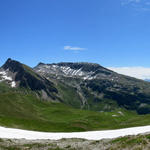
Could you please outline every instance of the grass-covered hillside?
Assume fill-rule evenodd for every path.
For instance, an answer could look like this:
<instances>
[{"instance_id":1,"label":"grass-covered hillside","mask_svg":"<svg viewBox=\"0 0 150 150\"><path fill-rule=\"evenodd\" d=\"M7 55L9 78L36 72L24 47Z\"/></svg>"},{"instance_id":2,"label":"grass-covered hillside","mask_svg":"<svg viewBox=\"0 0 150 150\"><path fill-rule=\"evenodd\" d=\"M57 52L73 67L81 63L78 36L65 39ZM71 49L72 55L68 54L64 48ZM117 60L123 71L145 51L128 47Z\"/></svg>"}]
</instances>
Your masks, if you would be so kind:
<instances>
[{"instance_id":1,"label":"grass-covered hillside","mask_svg":"<svg viewBox=\"0 0 150 150\"><path fill-rule=\"evenodd\" d=\"M36 97L33 92L26 91L22 89L13 89L8 87L4 84L0 83L0 125L9 127L25 129L43 131L63 132L82 131L97 130L112 129L130 127L134 126L149 125L150 123L150 115L138 115L134 112L128 111L124 109L117 109L112 112L97 112L79 109L75 109L64 104L60 103L54 103L38 99ZM72 99L72 97L69 98Z\"/></svg>"}]
</instances>

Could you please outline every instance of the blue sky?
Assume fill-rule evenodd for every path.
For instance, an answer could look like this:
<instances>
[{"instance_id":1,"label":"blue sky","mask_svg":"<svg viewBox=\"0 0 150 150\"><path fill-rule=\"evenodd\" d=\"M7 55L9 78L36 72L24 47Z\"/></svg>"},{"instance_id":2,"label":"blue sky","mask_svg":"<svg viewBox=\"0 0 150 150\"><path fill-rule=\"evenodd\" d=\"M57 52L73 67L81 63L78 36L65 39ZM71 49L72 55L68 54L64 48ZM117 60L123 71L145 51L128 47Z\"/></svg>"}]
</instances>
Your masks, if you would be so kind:
<instances>
[{"instance_id":1,"label":"blue sky","mask_svg":"<svg viewBox=\"0 0 150 150\"><path fill-rule=\"evenodd\" d=\"M8 57L18 60L30 66L34 66L39 62L49 63L66 61L77 62L93 62L98 63L104 66L115 67L131 67L135 66L150 67L150 0L0 0L0 66L4 63Z\"/></svg>"}]
</instances>

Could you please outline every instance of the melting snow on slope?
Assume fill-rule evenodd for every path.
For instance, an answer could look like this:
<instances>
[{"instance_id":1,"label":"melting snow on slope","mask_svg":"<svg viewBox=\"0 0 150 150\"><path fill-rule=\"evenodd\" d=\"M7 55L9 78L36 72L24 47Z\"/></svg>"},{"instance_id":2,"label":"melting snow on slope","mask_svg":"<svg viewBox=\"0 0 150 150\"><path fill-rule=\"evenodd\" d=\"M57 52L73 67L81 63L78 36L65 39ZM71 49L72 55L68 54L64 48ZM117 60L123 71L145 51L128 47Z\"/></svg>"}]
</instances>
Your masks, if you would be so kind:
<instances>
[{"instance_id":1,"label":"melting snow on slope","mask_svg":"<svg viewBox=\"0 0 150 150\"><path fill-rule=\"evenodd\" d=\"M16 85L15 81L12 81L11 83L11 87L16 87Z\"/></svg>"},{"instance_id":2,"label":"melting snow on slope","mask_svg":"<svg viewBox=\"0 0 150 150\"><path fill-rule=\"evenodd\" d=\"M76 70L77 69L71 69L70 67L62 66L60 68L66 75L77 76L83 76L84 74L85 73L81 71L81 68Z\"/></svg>"},{"instance_id":3,"label":"melting snow on slope","mask_svg":"<svg viewBox=\"0 0 150 150\"><path fill-rule=\"evenodd\" d=\"M82 68L76 69L72 69L71 67L67 66L50 65L45 65L43 66L44 65L38 67L38 72L43 72L41 73L48 72L54 74L58 74L63 75L69 77L81 77L85 80L91 80L95 77L92 77L93 72L86 72L82 71Z\"/></svg>"},{"instance_id":4,"label":"melting snow on slope","mask_svg":"<svg viewBox=\"0 0 150 150\"><path fill-rule=\"evenodd\" d=\"M53 133L39 132L23 130L18 129L14 129L2 127L0 127L0 138L8 138L23 139L21 138L30 139L45 139L58 140L64 138L81 138L89 140L99 140L109 138L115 138L123 136L132 135L142 134L143 133L150 132L150 126L143 126L141 127L137 127L129 128L114 130L97 131L83 132L65 133Z\"/></svg>"},{"instance_id":5,"label":"melting snow on slope","mask_svg":"<svg viewBox=\"0 0 150 150\"><path fill-rule=\"evenodd\" d=\"M2 80L1 78L0 82L4 81L8 80L6 81L11 81L11 87L16 87L16 85L15 81L13 81L12 77L7 76L7 73L5 71L1 71L0 73Z\"/></svg>"}]
</instances>

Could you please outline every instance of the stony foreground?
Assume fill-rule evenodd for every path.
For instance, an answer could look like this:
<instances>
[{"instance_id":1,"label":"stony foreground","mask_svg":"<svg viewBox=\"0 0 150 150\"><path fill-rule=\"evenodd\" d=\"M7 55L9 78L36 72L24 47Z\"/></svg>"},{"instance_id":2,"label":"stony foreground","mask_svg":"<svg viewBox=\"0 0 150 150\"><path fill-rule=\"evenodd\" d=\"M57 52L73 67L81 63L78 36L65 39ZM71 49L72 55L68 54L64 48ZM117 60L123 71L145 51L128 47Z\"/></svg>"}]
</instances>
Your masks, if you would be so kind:
<instances>
[{"instance_id":1,"label":"stony foreground","mask_svg":"<svg viewBox=\"0 0 150 150\"><path fill-rule=\"evenodd\" d=\"M71 139L51 140L35 140L15 139L0 139L0 150L149 150L150 148L150 134L144 134L146 135L128 136L115 139L107 140L108 139L97 141L88 140L80 139Z\"/></svg>"}]
</instances>

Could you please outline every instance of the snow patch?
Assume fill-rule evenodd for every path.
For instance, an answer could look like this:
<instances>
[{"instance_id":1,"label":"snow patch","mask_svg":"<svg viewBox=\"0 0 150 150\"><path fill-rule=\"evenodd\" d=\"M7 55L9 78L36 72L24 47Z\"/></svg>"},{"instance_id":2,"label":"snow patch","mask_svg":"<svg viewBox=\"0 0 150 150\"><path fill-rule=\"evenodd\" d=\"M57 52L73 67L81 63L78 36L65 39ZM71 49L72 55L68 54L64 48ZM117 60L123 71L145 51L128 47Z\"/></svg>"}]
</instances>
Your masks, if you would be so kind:
<instances>
[{"instance_id":1,"label":"snow patch","mask_svg":"<svg viewBox=\"0 0 150 150\"><path fill-rule=\"evenodd\" d=\"M95 75L93 78L92 74L95 72L90 71L92 72L88 72L82 71L82 67L78 69L73 69L69 66L61 66L53 64L54 65L44 65L38 66L37 71L42 73L46 72L45 73L55 74L56 75L60 75L68 77L75 77L75 78L79 77L85 80L91 80L97 77Z\"/></svg>"},{"instance_id":2,"label":"snow patch","mask_svg":"<svg viewBox=\"0 0 150 150\"><path fill-rule=\"evenodd\" d=\"M7 73L5 71L1 71L0 74L1 76L2 74L1 78L2 76L2 80L7 80L12 81L12 78L7 76Z\"/></svg>"},{"instance_id":3,"label":"snow patch","mask_svg":"<svg viewBox=\"0 0 150 150\"><path fill-rule=\"evenodd\" d=\"M0 72L1 78L0 82L5 81L11 81L10 85L11 83L11 87L16 87L16 85L15 81L13 81L12 77L10 77L8 76L6 71L2 71Z\"/></svg>"},{"instance_id":4,"label":"snow patch","mask_svg":"<svg viewBox=\"0 0 150 150\"><path fill-rule=\"evenodd\" d=\"M58 140L64 138L81 138L89 140L97 140L106 139L117 138L122 136L133 135L144 134L142 133L150 132L150 126L143 126L141 127L136 127L121 129L114 130L96 131L82 132L64 133L53 133L41 132L31 131L16 129L1 127L0 128L0 138L18 139L22 139L22 138L26 139L30 139L34 140L39 139L43 139Z\"/></svg>"},{"instance_id":5,"label":"snow patch","mask_svg":"<svg viewBox=\"0 0 150 150\"><path fill-rule=\"evenodd\" d=\"M12 88L16 87L16 85L15 81L12 81L11 86Z\"/></svg>"}]
</instances>

